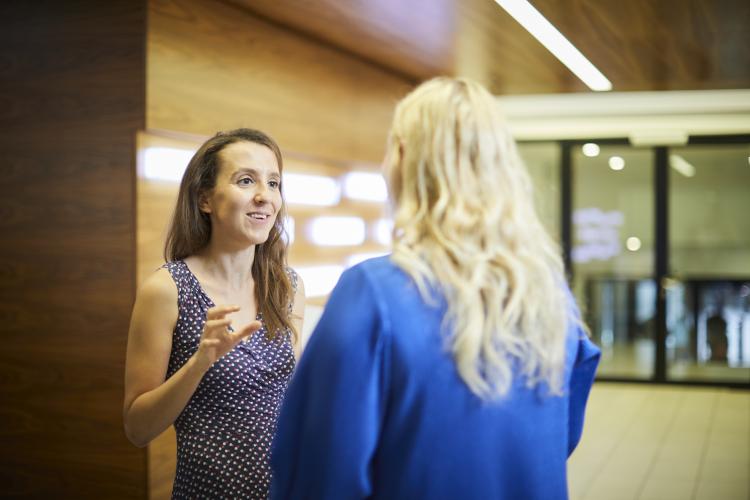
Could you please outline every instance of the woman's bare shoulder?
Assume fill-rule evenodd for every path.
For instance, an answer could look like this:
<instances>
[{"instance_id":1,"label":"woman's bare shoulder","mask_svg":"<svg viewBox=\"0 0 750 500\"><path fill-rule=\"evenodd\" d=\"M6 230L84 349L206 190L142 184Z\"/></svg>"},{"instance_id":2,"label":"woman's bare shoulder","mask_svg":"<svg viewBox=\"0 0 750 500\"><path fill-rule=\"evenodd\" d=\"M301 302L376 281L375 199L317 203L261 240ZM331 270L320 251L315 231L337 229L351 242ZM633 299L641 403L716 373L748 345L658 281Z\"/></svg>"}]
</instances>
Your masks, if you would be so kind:
<instances>
[{"instance_id":1,"label":"woman's bare shoulder","mask_svg":"<svg viewBox=\"0 0 750 500\"><path fill-rule=\"evenodd\" d=\"M178 293L177 287L169 272L166 268L162 267L157 270L148 276L140 285L137 292L137 300L154 306L165 305L176 305Z\"/></svg>"}]
</instances>

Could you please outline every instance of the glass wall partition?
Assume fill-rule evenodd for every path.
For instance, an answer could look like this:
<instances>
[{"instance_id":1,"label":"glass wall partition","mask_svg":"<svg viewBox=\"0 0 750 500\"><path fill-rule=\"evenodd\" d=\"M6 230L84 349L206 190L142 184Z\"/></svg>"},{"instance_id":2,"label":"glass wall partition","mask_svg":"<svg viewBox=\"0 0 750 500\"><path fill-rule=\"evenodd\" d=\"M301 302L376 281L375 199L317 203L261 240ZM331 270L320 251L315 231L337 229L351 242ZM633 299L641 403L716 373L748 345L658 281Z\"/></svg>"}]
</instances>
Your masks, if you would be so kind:
<instances>
[{"instance_id":1,"label":"glass wall partition","mask_svg":"<svg viewBox=\"0 0 750 500\"><path fill-rule=\"evenodd\" d=\"M594 341L603 349L598 379L703 383L750 387L750 135L725 137L692 137L686 146L632 147L626 139L575 141L520 142L519 150L534 183L538 211L551 234L562 244L572 287Z\"/></svg>"},{"instance_id":2,"label":"glass wall partition","mask_svg":"<svg viewBox=\"0 0 750 500\"><path fill-rule=\"evenodd\" d=\"M561 179L560 175L561 147L558 142L540 142L536 143L519 143L519 153L530 174L534 188L534 199L537 211L543 223L552 237L559 242L560 238L561 205L560 190Z\"/></svg>"},{"instance_id":3,"label":"glass wall partition","mask_svg":"<svg viewBox=\"0 0 750 500\"><path fill-rule=\"evenodd\" d=\"M653 278L654 260L654 242L653 153L647 149L635 149L627 145L584 144L575 144L571 149L572 197L572 286L594 340L603 349L598 375L644 379L650 378L654 371L655 339L655 307L656 285Z\"/></svg>"},{"instance_id":4,"label":"glass wall partition","mask_svg":"<svg viewBox=\"0 0 750 500\"><path fill-rule=\"evenodd\" d=\"M750 382L750 144L705 145L697 144L669 150L668 160L669 164L669 246L670 278L666 281L667 345L667 376L674 380L690 380Z\"/></svg>"}]
</instances>

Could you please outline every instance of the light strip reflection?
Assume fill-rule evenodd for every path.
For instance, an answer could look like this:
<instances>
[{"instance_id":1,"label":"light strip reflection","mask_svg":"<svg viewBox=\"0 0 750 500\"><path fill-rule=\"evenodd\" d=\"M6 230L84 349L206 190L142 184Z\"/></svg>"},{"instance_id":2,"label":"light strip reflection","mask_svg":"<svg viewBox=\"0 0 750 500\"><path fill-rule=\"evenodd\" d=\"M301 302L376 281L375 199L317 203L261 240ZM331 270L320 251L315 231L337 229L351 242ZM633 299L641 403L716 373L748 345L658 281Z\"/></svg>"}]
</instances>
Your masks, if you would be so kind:
<instances>
[{"instance_id":1,"label":"light strip reflection","mask_svg":"<svg viewBox=\"0 0 750 500\"><path fill-rule=\"evenodd\" d=\"M342 265L321 265L319 266L295 267L295 271L300 275L304 283L305 293L306 297L321 297L329 294L337 283L344 269Z\"/></svg>"},{"instance_id":2,"label":"light strip reflection","mask_svg":"<svg viewBox=\"0 0 750 500\"><path fill-rule=\"evenodd\" d=\"M179 183L187 166L195 151L187 149L183 149L162 147L149 147L144 150L143 157L143 175L146 179L173 182Z\"/></svg>"},{"instance_id":3,"label":"light strip reflection","mask_svg":"<svg viewBox=\"0 0 750 500\"><path fill-rule=\"evenodd\" d=\"M341 196L341 190L339 182L333 178L325 176L293 173L283 173L283 186L284 198L288 204L293 204L323 206L333 206L338 204Z\"/></svg>"},{"instance_id":4,"label":"light strip reflection","mask_svg":"<svg viewBox=\"0 0 750 500\"><path fill-rule=\"evenodd\" d=\"M366 227L363 219L359 217L347 216L322 216L311 219L307 226L307 235L309 239L313 244L323 246L350 246L361 245L366 240Z\"/></svg>"},{"instance_id":5,"label":"light strip reflection","mask_svg":"<svg viewBox=\"0 0 750 500\"><path fill-rule=\"evenodd\" d=\"M383 177L380 173L366 172L351 172L346 174L342 177L343 191L345 196L352 199L377 202L385 202L388 197L387 189L385 181Z\"/></svg>"}]
</instances>

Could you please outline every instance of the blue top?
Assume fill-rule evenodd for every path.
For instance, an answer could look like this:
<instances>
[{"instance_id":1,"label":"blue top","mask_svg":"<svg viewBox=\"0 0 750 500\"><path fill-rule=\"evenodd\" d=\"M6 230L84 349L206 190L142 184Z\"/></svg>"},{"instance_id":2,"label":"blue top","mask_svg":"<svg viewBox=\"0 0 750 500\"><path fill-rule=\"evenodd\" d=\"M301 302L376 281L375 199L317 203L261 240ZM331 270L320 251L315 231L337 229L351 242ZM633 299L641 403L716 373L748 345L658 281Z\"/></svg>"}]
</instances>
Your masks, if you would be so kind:
<instances>
[{"instance_id":1,"label":"blue top","mask_svg":"<svg viewBox=\"0 0 750 500\"><path fill-rule=\"evenodd\" d=\"M567 499L566 460L580 439L585 407L600 353L581 330L572 325L567 336L566 389L563 397L547 396L543 387L528 389L523 379L516 380L506 397L497 401L483 401L471 392L459 376L451 354L446 350L439 330L446 306L426 306L411 278L385 257L363 262L342 275L299 363L284 400L272 452L272 498L277 499L483 499Z\"/></svg>"}]
</instances>

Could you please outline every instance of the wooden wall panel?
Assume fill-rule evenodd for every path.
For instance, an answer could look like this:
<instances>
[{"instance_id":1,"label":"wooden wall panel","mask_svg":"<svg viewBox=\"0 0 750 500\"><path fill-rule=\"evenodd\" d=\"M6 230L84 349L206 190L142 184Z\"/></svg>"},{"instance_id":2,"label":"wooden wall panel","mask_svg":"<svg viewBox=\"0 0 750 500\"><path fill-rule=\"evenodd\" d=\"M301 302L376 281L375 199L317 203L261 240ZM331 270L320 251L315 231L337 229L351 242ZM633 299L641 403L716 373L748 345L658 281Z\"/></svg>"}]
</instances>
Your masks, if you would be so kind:
<instances>
[{"instance_id":1,"label":"wooden wall panel","mask_svg":"<svg viewBox=\"0 0 750 500\"><path fill-rule=\"evenodd\" d=\"M125 440L121 417L125 344L134 291L134 182L135 132L145 125L145 52L146 8L145 1L80 1L4 2L0 5L0 44L3 48L0 84L0 120L3 168L0 184L0 339L0 438L3 447L0 470L3 497L48 498L144 498L146 494L146 454Z\"/></svg>"},{"instance_id":2,"label":"wooden wall panel","mask_svg":"<svg viewBox=\"0 0 750 500\"><path fill-rule=\"evenodd\" d=\"M350 52L387 68L392 68L404 75L422 78L444 73L454 65L459 7L456 0L411 0L406 4L401 0L380 0L376 2L369 0L309 0L305 1L289 0L225 0L244 8L262 17L276 21L295 30L344 48Z\"/></svg>"},{"instance_id":3,"label":"wooden wall panel","mask_svg":"<svg viewBox=\"0 0 750 500\"><path fill-rule=\"evenodd\" d=\"M750 4L745 0L632 0L628 1L574 0L535 0L534 5L612 81L615 91L638 91L734 89L747 88L750 84Z\"/></svg>"},{"instance_id":4,"label":"wooden wall panel","mask_svg":"<svg viewBox=\"0 0 750 500\"><path fill-rule=\"evenodd\" d=\"M207 136L218 130L247 126L261 129L272 135L285 151L295 151L323 158L346 161L359 160L379 162L383 156L386 135L395 102L408 91L413 83L351 55L256 17L239 7L225 3L196 0L151 0L149 10L147 121L149 129L174 130Z\"/></svg>"}]
</instances>

